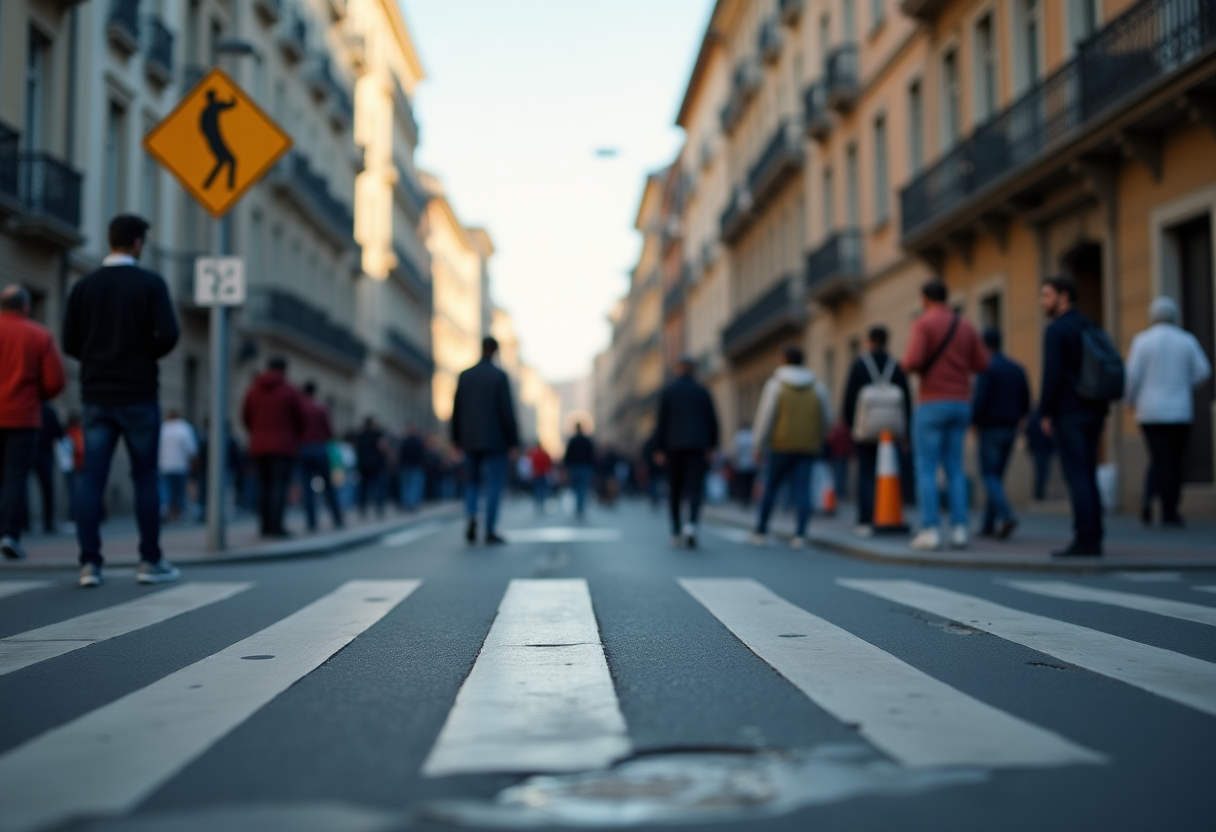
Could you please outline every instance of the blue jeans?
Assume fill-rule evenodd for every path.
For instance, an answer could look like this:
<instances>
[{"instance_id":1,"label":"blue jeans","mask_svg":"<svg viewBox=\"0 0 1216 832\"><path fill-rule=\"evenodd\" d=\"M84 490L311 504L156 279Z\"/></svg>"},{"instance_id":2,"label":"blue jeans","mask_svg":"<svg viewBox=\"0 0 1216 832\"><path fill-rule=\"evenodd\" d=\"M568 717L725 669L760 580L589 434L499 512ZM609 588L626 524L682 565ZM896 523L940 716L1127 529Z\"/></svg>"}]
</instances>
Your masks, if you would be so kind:
<instances>
[{"instance_id":1,"label":"blue jeans","mask_svg":"<svg viewBox=\"0 0 1216 832\"><path fill-rule=\"evenodd\" d=\"M913 434L918 501L922 528L939 528L939 493L936 476L939 465L945 470L948 486L948 499L951 525L966 525L968 521L967 484L963 469L963 444L971 418L970 403L955 401L933 401L917 405L913 422Z\"/></svg>"},{"instance_id":2,"label":"blue jeans","mask_svg":"<svg viewBox=\"0 0 1216 832\"><path fill-rule=\"evenodd\" d=\"M76 500L77 534L81 563L102 564L100 529L103 496L114 451L120 437L124 440L131 463L131 472L135 493L135 513L140 536L139 552L142 560L152 563L161 561L158 474L158 455L161 414L158 401L115 407L84 404L81 413L85 450L84 464L78 478Z\"/></svg>"},{"instance_id":3,"label":"blue jeans","mask_svg":"<svg viewBox=\"0 0 1216 832\"><path fill-rule=\"evenodd\" d=\"M468 457L468 481L465 491L467 514L470 520L477 518L479 493L484 489L486 508L486 534L493 534L496 528L499 506L507 474L507 457L505 453L480 452L469 452Z\"/></svg>"},{"instance_id":4,"label":"blue jeans","mask_svg":"<svg viewBox=\"0 0 1216 832\"><path fill-rule=\"evenodd\" d=\"M586 464L577 464L568 466L568 471L570 486L575 496L575 512L577 517L584 517L587 497L591 487L594 475L594 469L592 465Z\"/></svg>"},{"instance_id":5,"label":"blue jeans","mask_svg":"<svg viewBox=\"0 0 1216 832\"><path fill-rule=\"evenodd\" d=\"M987 496L982 529L991 533L998 521L1011 521L1016 518L1006 496L1003 480L1017 435L1017 428L986 428L979 431L979 458L981 475Z\"/></svg>"},{"instance_id":6,"label":"blue jeans","mask_svg":"<svg viewBox=\"0 0 1216 832\"><path fill-rule=\"evenodd\" d=\"M543 511L546 502L549 496L549 481L547 476L540 476L534 478L532 485L534 499L538 510Z\"/></svg>"},{"instance_id":7,"label":"blue jeans","mask_svg":"<svg viewBox=\"0 0 1216 832\"><path fill-rule=\"evenodd\" d=\"M407 510L416 510L422 502L425 488L425 470L419 466L406 466L401 469L399 473L401 502L403 507Z\"/></svg>"},{"instance_id":8,"label":"blue jeans","mask_svg":"<svg viewBox=\"0 0 1216 832\"><path fill-rule=\"evenodd\" d=\"M317 526L316 495L312 486L314 479L321 477L324 497L331 513L335 528L343 527L343 516L331 478L330 461L327 443L311 443L302 445L299 458L302 481L302 500L309 531L315 530Z\"/></svg>"},{"instance_id":9,"label":"blue jeans","mask_svg":"<svg viewBox=\"0 0 1216 832\"><path fill-rule=\"evenodd\" d=\"M1103 425L1103 421L1090 418L1065 416L1054 421L1054 440L1069 493L1074 523L1074 544L1083 548L1100 550L1104 534L1101 499L1096 480L1099 441Z\"/></svg>"},{"instance_id":10,"label":"blue jeans","mask_svg":"<svg viewBox=\"0 0 1216 832\"><path fill-rule=\"evenodd\" d=\"M810 454L771 452L768 460L767 475L761 502L757 531L760 535L766 533L778 490L783 482L789 479L796 512L796 535L801 537L805 535L810 516L810 480L814 456Z\"/></svg>"}]
</instances>

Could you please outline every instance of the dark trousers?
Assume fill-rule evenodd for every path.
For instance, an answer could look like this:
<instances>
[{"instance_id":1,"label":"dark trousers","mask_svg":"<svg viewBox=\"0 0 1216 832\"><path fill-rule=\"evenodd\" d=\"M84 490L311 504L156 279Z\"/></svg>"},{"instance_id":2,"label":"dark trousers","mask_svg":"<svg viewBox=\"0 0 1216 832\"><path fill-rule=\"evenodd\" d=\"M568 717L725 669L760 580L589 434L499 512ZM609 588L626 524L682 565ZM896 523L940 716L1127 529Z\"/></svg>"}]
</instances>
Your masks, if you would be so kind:
<instances>
[{"instance_id":1,"label":"dark trousers","mask_svg":"<svg viewBox=\"0 0 1216 832\"><path fill-rule=\"evenodd\" d=\"M783 482L789 480L796 511L796 535L804 538L810 515L810 479L814 456L810 454L771 452L769 456L767 472L756 531L761 535L765 534L778 491Z\"/></svg>"},{"instance_id":2,"label":"dark trousers","mask_svg":"<svg viewBox=\"0 0 1216 832\"><path fill-rule=\"evenodd\" d=\"M1014 514L1007 498L1004 486L1004 478L1010 457L1017 435L1016 426L1005 428L984 428L979 431L979 457L981 477L985 485L986 501L981 530L989 534L994 531L997 521L1014 521Z\"/></svg>"},{"instance_id":3,"label":"dark trousers","mask_svg":"<svg viewBox=\"0 0 1216 832\"><path fill-rule=\"evenodd\" d=\"M751 504L756 477L756 470L738 470L734 472L733 481L735 496L744 509L749 508Z\"/></svg>"},{"instance_id":4,"label":"dark trousers","mask_svg":"<svg viewBox=\"0 0 1216 832\"><path fill-rule=\"evenodd\" d=\"M1074 525L1074 544L1080 548L1101 550L1103 536L1102 510L1096 475L1099 441L1103 422L1090 419L1072 419L1064 417L1055 420L1054 440L1071 501Z\"/></svg>"},{"instance_id":5,"label":"dark trousers","mask_svg":"<svg viewBox=\"0 0 1216 832\"><path fill-rule=\"evenodd\" d=\"M343 524L343 517L331 479L330 462L327 446L323 443L304 444L299 458L302 481L302 493L303 505L309 530L315 530L317 526L316 495L313 489L313 483L317 477L322 481L324 498L330 510L335 528L341 528Z\"/></svg>"},{"instance_id":6,"label":"dark trousers","mask_svg":"<svg viewBox=\"0 0 1216 832\"><path fill-rule=\"evenodd\" d=\"M1034 471L1033 476L1033 497L1037 502L1045 499L1047 487L1050 478L1052 457L1053 453L1051 449L1031 449L1031 454Z\"/></svg>"},{"instance_id":7,"label":"dark trousers","mask_svg":"<svg viewBox=\"0 0 1216 832\"><path fill-rule=\"evenodd\" d=\"M1162 509L1162 519L1167 522L1179 520L1178 507L1181 496L1184 462L1191 426L1185 423L1177 424L1144 424L1140 426L1149 450L1150 464L1148 471L1144 504L1151 507L1154 495L1160 498Z\"/></svg>"},{"instance_id":8,"label":"dark trousers","mask_svg":"<svg viewBox=\"0 0 1216 832\"><path fill-rule=\"evenodd\" d=\"M669 481L669 502L673 535L679 535L681 527L681 502L686 496L689 504L689 522L694 524L698 521L704 490L704 481L707 470L706 450L680 450L667 453L667 474Z\"/></svg>"},{"instance_id":9,"label":"dark trousers","mask_svg":"<svg viewBox=\"0 0 1216 832\"><path fill-rule=\"evenodd\" d=\"M874 508L876 483L876 472L878 445L874 443L856 443L855 450L858 464L857 489L858 525L872 525Z\"/></svg>"},{"instance_id":10,"label":"dark trousers","mask_svg":"<svg viewBox=\"0 0 1216 832\"><path fill-rule=\"evenodd\" d=\"M0 428L0 536L8 536L19 541L21 534L21 524L28 478L35 457L38 428Z\"/></svg>"},{"instance_id":11,"label":"dark trousers","mask_svg":"<svg viewBox=\"0 0 1216 832\"><path fill-rule=\"evenodd\" d=\"M41 499L43 526L45 532L49 534L55 530L55 479L56 469L53 452L36 452L33 465L33 472L38 483Z\"/></svg>"},{"instance_id":12,"label":"dark trousers","mask_svg":"<svg viewBox=\"0 0 1216 832\"><path fill-rule=\"evenodd\" d=\"M372 469L359 469L359 480L357 492L357 501L359 509L361 515L366 515L369 502L373 505L378 515L383 517L385 510L385 482L386 478L384 469L376 468Z\"/></svg>"},{"instance_id":13,"label":"dark trousers","mask_svg":"<svg viewBox=\"0 0 1216 832\"><path fill-rule=\"evenodd\" d=\"M263 455L255 457L259 480L259 507L261 534L265 536L282 535L285 531L283 523L287 491L294 461L292 457L281 455Z\"/></svg>"}]
</instances>

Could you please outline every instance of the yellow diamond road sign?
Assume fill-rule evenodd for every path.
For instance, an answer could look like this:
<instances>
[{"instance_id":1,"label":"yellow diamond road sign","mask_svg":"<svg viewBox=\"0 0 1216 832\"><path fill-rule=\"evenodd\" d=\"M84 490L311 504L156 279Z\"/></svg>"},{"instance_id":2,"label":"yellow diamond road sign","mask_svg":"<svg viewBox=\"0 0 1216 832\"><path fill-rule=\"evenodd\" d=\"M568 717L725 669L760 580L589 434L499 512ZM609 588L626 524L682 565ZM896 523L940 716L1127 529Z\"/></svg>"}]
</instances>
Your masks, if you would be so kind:
<instances>
[{"instance_id":1,"label":"yellow diamond road sign","mask_svg":"<svg viewBox=\"0 0 1216 832\"><path fill-rule=\"evenodd\" d=\"M174 175L193 197L214 217L220 218L235 204L248 188L257 182L292 145L292 139L225 73L217 68L211 70L184 98L174 110L145 136L143 144L146 151Z\"/></svg>"}]
</instances>

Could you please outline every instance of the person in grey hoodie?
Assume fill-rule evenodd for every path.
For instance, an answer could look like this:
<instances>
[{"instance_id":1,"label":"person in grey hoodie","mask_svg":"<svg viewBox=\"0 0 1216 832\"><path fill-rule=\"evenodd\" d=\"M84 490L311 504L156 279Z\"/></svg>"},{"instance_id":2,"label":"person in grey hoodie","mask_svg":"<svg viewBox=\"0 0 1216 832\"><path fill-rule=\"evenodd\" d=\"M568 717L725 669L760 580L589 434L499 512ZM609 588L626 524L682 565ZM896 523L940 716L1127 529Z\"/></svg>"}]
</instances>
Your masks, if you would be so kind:
<instances>
[{"instance_id":1,"label":"person in grey hoodie","mask_svg":"<svg viewBox=\"0 0 1216 832\"><path fill-rule=\"evenodd\" d=\"M791 345L785 348L783 365L776 370L763 389L754 424L754 437L759 446L768 449L767 471L757 526L751 538L753 545L765 545L768 524L778 490L786 478L790 479L796 508L796 532L789 544L795 549L806 545L805 535L810 516L810 483L813 461L822 451L826 433L834 418L828 391L811 370L804 367L804 352L799 346Z\"/></svg>"}]
</instances>

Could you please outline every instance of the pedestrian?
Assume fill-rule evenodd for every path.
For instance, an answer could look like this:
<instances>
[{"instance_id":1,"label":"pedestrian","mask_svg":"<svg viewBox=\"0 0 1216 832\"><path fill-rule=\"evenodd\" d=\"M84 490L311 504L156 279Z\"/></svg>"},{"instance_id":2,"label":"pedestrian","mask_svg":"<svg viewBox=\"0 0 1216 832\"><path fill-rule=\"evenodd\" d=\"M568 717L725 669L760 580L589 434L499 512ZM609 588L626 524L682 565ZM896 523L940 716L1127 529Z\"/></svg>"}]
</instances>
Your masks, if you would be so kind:
<instances>
[{"instance_id":1,"label":"pedestrian","mask_svg":"<svg viewBox=\"0 0 1216 832\"><path fill-rule=\"evenodd\" d=\"M704 480L714 449L719 445L719 426L713 400L709 392L693 378L697 362L690 356L681 356L676 368L676 378L661 391L655 432L655 461L667 469L672 536L672 544L695 548L697 544L697 525L704 494ZM681 504L686 498L689 504L688 520L681 523Z\"/></svg>"},{"instance_id":2,"label":"pedestrian","mask_svg":"<svg viewBox=\"0 0 1216 832\"><path fill-rule=\"evenodd\" d=\"M387 458L388 448L385 434L373 416L366 416L362 429L356 434L355 443L356 462L359 476L358 493L358 505L361 518L366 516L370 502L379 517L384 518L386 498Z\"/></svg>"},{"instance_id":3,"label":"pedestrian","mask_svg":"<svg viewBox=\"0 0 1216 832\"><path fill-rule=\"evenodd\" d=\"M398 450L398 455L400 502L405 510L412 512L417 510L425 497L427 460L427 448L417 425L410 423L407 427Z\"/></svg>"},{"instance_id":4,"label":"pedestrian","mask_svg":"<svg viewBox=\"0 0 1216 832\"><path fill-rule=\"evenodd\" d=\"M750 509L757 474L756 451L753 432L749 424L743 423L736 431L733 438L732 469L732 484L735 498L745 510Z\"/></svg>"},{"instance_id":5,"label":"pedestrian","mask_svg":"<svg viewBox=\"0 0 1216 832\"><path fill-rule=\"evenodd\" d=\"M1054 453L1054 441L1042 432L1040 408L1036 406L1028 417L1025 429L1027 451L1031 457L1033 470L1032 496L1035 501L1042 501L1046 499L1047 487L1050 478L1052 457Z\"/></svg>"},{"instance_id":6,"label":"pedestrian","mask_svg":"<svg viewBox=\"0 0 1216 832\"><path fill-rule=\"evenodd\" d=\"M139 216L124 214L112 219L108 232L111 253L103 259L101 267L77 282L69 294L63 330L64 352L80 361L81 411L86 455L76 492L76 519L81 567L79 583L85 588L101 585L103 561L100 531L104 492L114 451L120 438L124 441L131 467L140 540L137 582L158 583L176 580L181 573L164 558L161 550L158 475L158 450L161 414L158 396L158 360L169 353L178 342L180 332L166 284L161 276L138 266L150 224Z\"/></svg>"},{"instance_id":7,"label":"pedestrian","mask_svg":"<svg viewBox=\"0 0 1216 832\"><path fill-rule=\"evenodd\" d=\"M552 458L538 441L528 453L530 459L533 494L537 512L544 514L549 494L550 482L553 466Z\"/></svg>"},{"instance_id":8,"label":"pedestrian","mask_svg":"<svg viewBox=\"0 0 1216 832\"><path fill-rule=\"evenodd\" d=\"M186 488L192 464L198 455L199 447L193 428L181 416L179 411L170 408L160 429L158 467L165 493L169 522L178 522L186 511Z\"/></svg>"},{"instance_id":9,"label":"pedestrian","mask_svg":"<svg viewBox=\"0 0 1216 832\"><path fill-rule=\"evenodd\" d=\"M335 530L343 528L344 520L331 474L332 468L330 449L333 433L330 417L326 407L316 400L316 382L309 380L302 385L300 402L304 418L304 426L300 438L300 460L302 499L308 531L315 532L317 528L316 492L313 484L319 481L324 499L329 509Z\"/></svg>"},{"instance_id":10,"label":"pedestrian","mask_svg":"<svg viewBox=\"0 0 1216 832\"><path fill-rule=\"evenodd\" d=\"M1152 495L1160 498L1163 526L1181 527L1185 524L1178 510L1181 496L1185 454L1194 417L1194 390L1211 376L1211 365L1195 335L1178 326L1179 309L1173 298L1160 296L1151 303L1149 310L1151 325L1132 339L1127 370L1127 400L1135 412L1150 458L1141 516L1144 523L1151 525L1153 518Z\"/></svg>"},{"instance_id":11,"label":"pedestrian","mask_svg":"<svg viewBox=\"0 0 1216 832\"><path fill-rule=\"evenodd\" d=\"M896 359L887 352L889 333L885 326L878 325L870 329L867 335L867 349L851 365L843 400L843 420L850 430L857 459L857 517L855 533L863 538L872 535L878 446L883 430L890 430L894 441L906 445L911 418L911 397L907 377Z\"/></svg>"},{"instance_id":12,"label":"pedestrian","mask_svg":"<svg viewBox=\"0 0 1216 832\"><path fill-rule=\"evenodd\" d=\"M662 498L662 487L666 468L657 461L656 452L655 438L652 434L643 444L643 466L639 466L645 473L647 494L652 511L656 512L660 509Z\"/></svg>"},{"instance_id":13,"label":"pedestrian","mask_svg":"<svg viewBox=\"0 0 1216 832\"><path fill-rule=\"evenodd\" d=\"M1005 356L1001 349L1001 333L996 328L987 328L982 336L991 358L989 368L977 376L972 403L972 421L978 436L980 470L986 493L986 503L979 535L983 537L1008 538L1018 523L1007 497L1004 486L1004 476L1021 424L1030 411L1030 391L1025 370L1021 365Z\"/></svg>"},{"instance_id":14,"label":"pedestrian","mask_svg":"<svg viewBox=\"0 0 1216 832\"><path fill-rule=\"evenodd\" d=\"M850 433L850 427L840 418L828 433L825 442L825 456L830 460L832 477L831 481L837 498L843 501L847 496L848 492L850 460L853 454L853 444Z\"/></svg>"},{"instance_id":15,"label":"pedestrian","mask_svg":"<svg viewBox=\"0 0 1216 832\"><path fill-rule=\"evenodd\" d=\"M470 544L476 541L479 495L484 490L486 510L484 542L493 545L505 542L496 532L499 504L507 475L508 457L519 445L518 429L508 376L493 362L499 346L495 338L487 337L482 341L482 358L477 364L461 373L454 399L450 428L453 444L464 456L468 465L468 481L465 491L467 515L466 539Z\"/></svg>"},{"instance_id":16,"label":"pedestrian","mask_svg":"<svg viewBox=\"0 0 1216 832\"><path fill-rule=\"evenodd\" d=\"M804 365L804 352L798 345L789 345L784 349L783 362L764 385L754 423L754 434L759 447L767 450L766 473L757 524L749 541L754 545L766 546L768 525L779 488L788 481L793 497L796 515L795 535L790 541L791 548L803 548L806 544L806 534L811 512L810 489L813 463L823 452L827 429L834 419L827 387Z\"/></svg>"},{"instance_id":17,"label":"pedestrian","mask_svg":"<svg viewBox=\"0 0 1216 832\"><path fill-rule=\"evenodd\" d=\"M594 475L596 451L592 439L585 434L582 422L575 424L575 433L568 442L563 462L566 469L570 487L575 497L575 517L580 520L584 518L588 493L590 489Z\"/></svg>"},{"instance_id":18,"label":"pedestrian","mask_svg":"<svg viewBox=\"0 0 1216 832\"><path fill-rule=\"evenodd\" d=\"M1069 277L1052 277L1043 282L1040 289L1040 308L1051 321L1044 332L1042 386L1040 401L1040 426L1043 433L1053 439L1068 489L1073 515L1074 537L1068 546L1051 554L1060 557L1101 557L1103 534L1102 509L1096 476L1099 440L1109 408L1109 391L1091 391L1081 387L1083 361L1097 367L1100 363L1092 345L1087 347L1087 337L1093 333L1104 336L1099 327L1075 308L1078 296L1076 283Z\"/></svg>"},{"instance_id":19,"label":"pedestrian","mask_svg":"<svg viewBox=\"0 0 1216 832\"><path fill-rule=\"evenodd\" d=\"M947 287L939 280L932 280L921 288L923 312L913 323L909 343L902 362L904 371L920 375L917 405L913 418L912 433L921 528L910 544L914 550L935 550L940 548L938 466L945 470L951 528L949 542L953 548L965 548L968 543L968 486L963 467L963 444L971 419L971 375L988 369L989 356L973 326L947 305Z\"/></svg>"},{"instance_id":20,"label":"pedestrian","mask_svg":"<svg viewBox=\"0 0 1216 832\"><path fill-rule=\"evenodd\" d=\"M50 331L29 319L30 295L22 286L12 285L0 292L0 551L6 559L23 559L26 553L21 545L21 514L24 507L29 474L34 463L43 416L43 404L61 391L65 383L63 364Z\"/></svg>"},{"instance_id":21,"label":"pedestrian","mask_svg":"<svg viewBox=\"0 0 1216 832\"><path fill-rule=\"evenodd\" d=\"M63 436L56 445L56 454L58 467L63 476L67 501L67 513L71 527L71 531L75 531L75 497L77 477L83 467L84 457L84 440L79 415L73 412L69 414Z\"/></svg>"},{"instance_id":22,"label":"pedestrian","mask_svg":"<svg viewBox=\"0 0 1216 832\"><path fill-rule=\"evenodd\" d=\"M41 406L41 425L34 459L33 470L41 498L43 529L46 534L54 534L56 529L55 516L55 489L56 451L59 443L64 437L64 429L53 406L44 400Z\"/></svg>"},{"instance_id":23,"label":"pedestrian","mask_svg":"<svg viewBox=\"0 0 1216 832\"><path fill-rule=\"evenodd\" d=\"M267 364L266 370L254 378L245 395L242 407L242 421L249 434L248 454L253 460L257 472L260 533L263 537L283 539L290 536L283 525L288 488L306 423L302 397L286 378L288 363L284 357L272 357Z\"/></svg>"}]
</instances>

